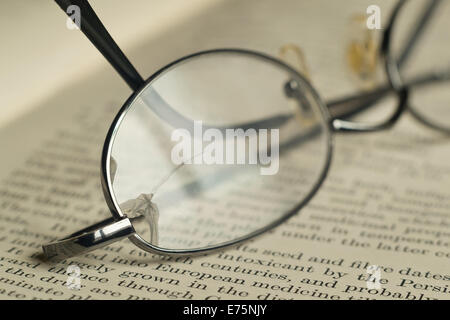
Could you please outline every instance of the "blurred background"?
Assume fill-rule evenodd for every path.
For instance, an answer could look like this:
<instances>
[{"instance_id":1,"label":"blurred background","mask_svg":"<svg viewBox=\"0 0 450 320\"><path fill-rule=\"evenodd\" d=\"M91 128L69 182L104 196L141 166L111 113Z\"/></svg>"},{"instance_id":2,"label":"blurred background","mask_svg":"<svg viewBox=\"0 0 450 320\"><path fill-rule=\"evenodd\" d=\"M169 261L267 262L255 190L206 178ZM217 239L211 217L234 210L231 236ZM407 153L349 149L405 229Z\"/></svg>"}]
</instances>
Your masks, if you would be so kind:
<instances>
[{"instance_id":1,"label":"blurred background","mask_svg":"<svg viewBox=\"0 0 450 320\"><path fill-rule=\"evenodd\" d=\"M301 47L305 54L312 81L326 98L347 90L343 84L348 82L348 86L353 88L354 84L345 62L346 50L352 38L361 36L361 25L355 25L355 16L365 16L367 7L376 3L381 9L381 19L384 24L395 1L378 0L318 1L286 0L281 1L253 0L167 0L134 0L130 1L108 0L91 0L91 4L115 40L145 78L158 68L183 55L205 49L220 47L241 47L259 50L277 56L282 44L291 43ZM31 109L70 81L77 81L107 62L80 32L66 28L67 18L53 0L2 0L0 4L0 38L2 42L0 65L0 94L2 101L0 112L0 126ZM136 55L135 47L141 47L146 51ZM147 53L155 63L143 60Z\"/></svg>"}]
</instances>

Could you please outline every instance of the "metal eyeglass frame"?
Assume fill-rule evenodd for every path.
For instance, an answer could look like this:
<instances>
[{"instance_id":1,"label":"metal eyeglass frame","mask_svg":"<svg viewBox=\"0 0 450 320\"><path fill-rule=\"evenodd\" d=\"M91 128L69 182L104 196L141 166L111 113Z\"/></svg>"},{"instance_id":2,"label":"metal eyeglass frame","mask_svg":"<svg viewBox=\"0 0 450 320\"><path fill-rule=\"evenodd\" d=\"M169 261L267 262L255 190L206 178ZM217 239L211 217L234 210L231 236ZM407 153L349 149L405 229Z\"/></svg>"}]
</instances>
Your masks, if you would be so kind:
<instances>
[{"instance_id":1,"label":"metal eyeglass frame","mask_svg":"<svg viewBox=\"0 0 450 320\"><path fill-rule=\"evenodd\" d=\"M162 254L189 255L208 252L236 244L263 233L285 221L300 210L314 195L326 177L331 161L333 144L331 132L370 132L389 128L397 121L406 108L407 103L408 91L406 87L397 88L385 87L376 90L323 103L319 95L306 79L292 68L279 60L258 52L240 49L217 49L195 53L181 58L158 71L146 80L142 78L111 37L90 5L87 0L55 0L60 7L67 13L67 8L73 4L79 7L83 17L81 30L111 64L133 91L133 93L117 114L110 127L103 147L101 163L101 179L104 196L111 213L112 217L90 226L59 240L43 246L44 255L48 258L62 259L88 252L125 238L129 238L136 246L151 253ZM242 237L216 245L200 248L183 250L179 249L164 249L153 245L142 238L136 232L132 223L132 218L127 218L121 211L112 192L110 159L112 144L115 134L122 119L136 97L160 74L172 66L184 60L203 55L228 52L251 55L274 63L291 72L303 80L309 91L318 102L324 118L330 126L327 133L328 152L326 156L326 162L317 182L306 198L284 215L268 225ZM395 112L385 121L377 124L360 123L344 119L366 109L390 92L396 92L398 100ZM386 55L389 45L385 35L381 54ZM264 124L279 123L280 119L264 119ZM168 104L161 103L163 108L171 108ZM172 109L172 115L177 113Z\"/></svg>"}]
</instances>

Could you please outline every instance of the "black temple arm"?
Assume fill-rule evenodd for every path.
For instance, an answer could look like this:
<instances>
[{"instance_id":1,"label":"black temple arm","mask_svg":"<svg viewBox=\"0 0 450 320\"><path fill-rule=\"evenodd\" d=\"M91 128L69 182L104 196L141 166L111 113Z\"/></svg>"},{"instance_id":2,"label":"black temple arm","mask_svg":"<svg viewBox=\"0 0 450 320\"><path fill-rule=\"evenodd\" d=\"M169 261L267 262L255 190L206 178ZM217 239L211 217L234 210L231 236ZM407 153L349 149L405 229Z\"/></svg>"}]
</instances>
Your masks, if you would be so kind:
<instances>
[{"instance_id":1,"label":"black temple arm","mask_svg":"<svg viewBox=\"0 0 450 320\"><path fill-rule=\"evenodd\" d=\"M130 87L135 90L141 86L144 82L143 78L142 78L134 67L112 38L90 5L87 0L54 0L69 17L71 12L68 12L68 6L75 5L79 7L81 15L80 24L81 30L110 63Z\"/></svg>"}]
</instances>

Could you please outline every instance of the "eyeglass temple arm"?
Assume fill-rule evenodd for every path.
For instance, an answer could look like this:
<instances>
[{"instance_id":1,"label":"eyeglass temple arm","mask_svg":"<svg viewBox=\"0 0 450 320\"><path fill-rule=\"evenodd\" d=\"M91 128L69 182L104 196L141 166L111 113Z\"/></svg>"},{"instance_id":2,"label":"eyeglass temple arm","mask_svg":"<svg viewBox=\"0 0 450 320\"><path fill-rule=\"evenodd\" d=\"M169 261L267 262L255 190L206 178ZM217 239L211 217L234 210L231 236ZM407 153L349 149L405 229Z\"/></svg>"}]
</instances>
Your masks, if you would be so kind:
<instances>
[{"instance_id":1,"label":"eyeglass temple arm","mask_svg":"<svg viewBox=\"0 0 450 320\"><path fill-rule=\"evenodd\" d=\"M80 10L80 26L81 30L91 42L102 54L109 62L125 81L132 90L138 89L144 82L143 78L142 78L134 67L112 38L92 8L87 0L54 0L70 18L72 12L69 7L73 5L78 6Z\"/></svg>"},{"instance_id":2,"label":"eyeglass temple arm","mask_svg":"<svg viewBox=\"0 0 450 320\"><path fill-rule=\"evenodd\" d=\"M437 9L442 0L431 0L427 5L421 16L418 18L414 28L413 27L402 50L399 58L397 62L400 68L401 68L409 57L414 47L417 43L419 39L423 34L423 33Z\"/></svg>"}]
</instances>

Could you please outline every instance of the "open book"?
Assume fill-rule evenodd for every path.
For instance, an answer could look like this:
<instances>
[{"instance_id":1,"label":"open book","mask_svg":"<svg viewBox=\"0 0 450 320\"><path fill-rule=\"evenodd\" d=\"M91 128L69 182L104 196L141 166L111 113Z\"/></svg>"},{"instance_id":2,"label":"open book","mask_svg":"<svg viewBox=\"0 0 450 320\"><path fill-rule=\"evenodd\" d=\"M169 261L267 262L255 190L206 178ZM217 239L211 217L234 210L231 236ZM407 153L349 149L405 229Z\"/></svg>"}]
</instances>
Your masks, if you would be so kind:
<instances>
[{"instance_id":1,"label":"open book","mask_svg":"<svg viewBox=\"0 0 450 320\"><path fill-rule=\"evenodd\" d=\"M392 130L364 135L338 135L335 139L334 157L329 175L319 192L306 207L284 224L266 234L224 251L196 257L161 256L145 253L126 239L82 256L64 260L57 264L39 260L42 245L110 216L100 186L100 155L107 129L116 113L132 92L105 62L80 81L72 82L32 109L28 114L0 128L0 144L2 151L0 176L0 299L253 299L268 300L291 299L434 299L450 297L450 164L450 139L423 127L406 115ZM344 50L346 24L342 22L355 11L363 12L372 1L347 1L343 7L338 1L253 1L225 1L198 13L183 23L134 48L130 55L145 76L182 55L216 47L244 47L275 55L283 44L291 42L302 47L308 59L313 83L325 98L345 93L347 89L345 65L338 53ZM208 227L211 232L220 232L220 226L212 221ZM383 10L389 11L389 1L378 1ZM68 285L73 283L71 277L78 277L80 288Z\"/></svg>"}]
</instances>

